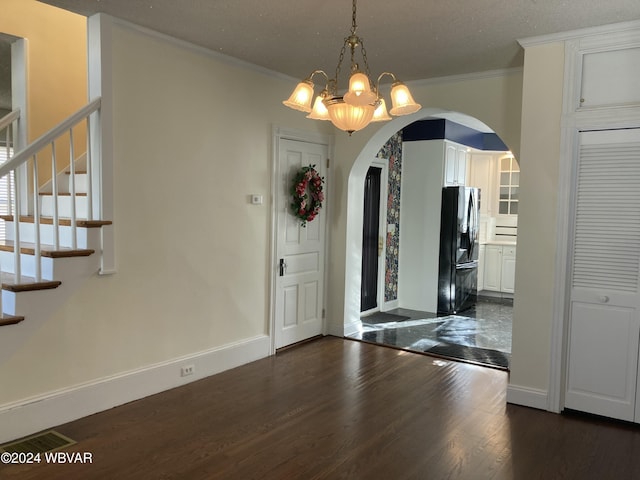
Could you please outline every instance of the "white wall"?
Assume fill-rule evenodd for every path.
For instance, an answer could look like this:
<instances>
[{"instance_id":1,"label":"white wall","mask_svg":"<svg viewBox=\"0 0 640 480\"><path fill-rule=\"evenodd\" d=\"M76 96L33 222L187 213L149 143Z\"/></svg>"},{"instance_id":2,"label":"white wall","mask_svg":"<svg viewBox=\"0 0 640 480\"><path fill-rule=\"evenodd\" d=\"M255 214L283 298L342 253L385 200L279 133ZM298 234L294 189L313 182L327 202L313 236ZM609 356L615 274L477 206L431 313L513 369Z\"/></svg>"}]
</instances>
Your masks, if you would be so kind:
<instances>
[{"instance_id":1,"label":"white wall","mask_svg":"<svg viewBox=\"0 0 640 480\"><path fill-rule=\"evenodd\" d=\"M526 48L523 86L523 104L520 166L521 170L516 277L517 290L514 305L514 316L512 348L513 352L510 381L512 390L524 389L544 396L548 392L551 331L555 285L555 263L557 226L558 180L560 161L560 143L564 65L564 42ZM510 399L518 399L512 395Z\"/></svg>"},{"instance_id":2,"label":"white wall","mask_svg":"<svg viewBox=\"0 0 640 480\"><path fill-rule=\"evenodd\" d=\"M117 275L91 278L69 301L37 327L26 318L21 328L31 329L14 355L0 365L0 431L12 408L28 405L37 400L123 376L182 358L258 339L258 349L245 354L234 363L242 363L266 354L269 312L269 272L271 137L273 124L313 129L328 128L319 122L301 122L298 114L280 104L295 83L160 36L153 36L116 21L112 30L113 75L115 232ZM264 194L265 205L250 205L251 193ZM179 383L179 367L167 372ZM52 414L52 426L65 419ZM209 366L210 373L223 364Z\"/></svg>"}]
</instances>

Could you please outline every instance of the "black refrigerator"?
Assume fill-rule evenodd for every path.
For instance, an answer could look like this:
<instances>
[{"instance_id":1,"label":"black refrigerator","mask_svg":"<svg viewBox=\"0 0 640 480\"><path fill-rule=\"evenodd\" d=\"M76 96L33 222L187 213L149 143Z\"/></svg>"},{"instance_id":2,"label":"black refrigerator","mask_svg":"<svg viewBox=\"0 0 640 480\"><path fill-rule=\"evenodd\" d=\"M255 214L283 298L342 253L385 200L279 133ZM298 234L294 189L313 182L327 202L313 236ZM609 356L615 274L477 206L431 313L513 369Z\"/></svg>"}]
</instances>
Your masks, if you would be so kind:
<instances>
[{"instance_id":1,"label":"black refrigerator","mask_svg":"<svg viewBox=\"0 0 640 480\"><path fill-rule=\"evenodd\" d=\"M474 306L477 300L477 280L479 241L479 190L475 188L459 186L460 187L445 187L442 191L438 293L438 313L445 314L454 314Z\"/></svg>"}]
</instances>

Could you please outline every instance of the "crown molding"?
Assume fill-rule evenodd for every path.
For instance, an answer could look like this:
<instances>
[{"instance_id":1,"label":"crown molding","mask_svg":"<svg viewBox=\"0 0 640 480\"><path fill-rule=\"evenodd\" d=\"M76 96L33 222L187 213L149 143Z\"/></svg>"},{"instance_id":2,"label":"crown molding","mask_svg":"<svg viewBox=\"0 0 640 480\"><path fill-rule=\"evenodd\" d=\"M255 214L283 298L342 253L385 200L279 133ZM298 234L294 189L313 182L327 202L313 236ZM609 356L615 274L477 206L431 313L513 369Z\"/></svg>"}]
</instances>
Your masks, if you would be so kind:
<instances>
[{"instance_id":1,"label":"crown molding","mask_svg":"<svg viewBox=\"0 0 640 480\"><path fill-rule=\"evenodd\" d=\"M513 67L515 68L500 69L469 73L454 75L409 81L403 82L409 86L421 86L469 81L491 78L508 76L509 75L520 74L524 71L522 67Z\"/></svg>"},{"instance_id":2,"label":"crown molding","mask_svg":"<svg viewBox=\"0 0 640 480\"><path fill-rule=\"evenodd\" d=\"M618 33L640 29L640 20L630 21L580 29L552 34L529 37L523 39L519 39L518 43L524 48L551 43L563 42L569 40L577 39L582 37L596 35L601 35L614 33Z\"/></svg>"}]
</instances>

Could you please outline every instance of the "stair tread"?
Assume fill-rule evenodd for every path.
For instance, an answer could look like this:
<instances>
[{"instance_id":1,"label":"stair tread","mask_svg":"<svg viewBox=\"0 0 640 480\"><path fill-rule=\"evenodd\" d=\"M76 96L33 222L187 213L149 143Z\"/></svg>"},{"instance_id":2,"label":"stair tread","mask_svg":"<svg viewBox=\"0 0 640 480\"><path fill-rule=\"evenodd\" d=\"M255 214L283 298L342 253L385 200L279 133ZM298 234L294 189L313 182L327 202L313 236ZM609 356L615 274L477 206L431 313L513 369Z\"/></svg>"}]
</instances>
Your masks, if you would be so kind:
<instances>
[{"instance_id":1,"label":"stair tread","mask_svg":"<svg viewBox=\"0 0 640 480\"><path fill-rule=\"evenodd\" d=\"M76 219L76 226L86 228L98 228L107 225L111 225L113 221L103 220L96 220ZM35 217L31 216L20 216L20 222L27 223L35 223ZM44 217L40 216L40 224L53 225L53 217ZM72 221L68 218L59 218L59 225L64 226L70 226ZM11 215L0 215L0 219L9 222L13 222L15 216Z\"/></svg>"},{"instance_id":2,"label":"stair tread","mask_svg":"<svg viewBox=\"0 0 640 480\"><path fill-rule=\"evenodd\" d=\"M36 281L34 277L22 275L20 281L17 281L15 276L13 273L1 272L1 281L2 289L14 292L40 290L57 288L62 282L55 280L44 280Z\"/></svg>"},{"instance_id":3,"label":"stair tread","mask_svg":"<svg viewBox=\"0 0 640 480\"><path fill-rule=\"evenodd\" d=\"M0 326L4 326L13 325L22 322L25 318L21 316L15 316L6 314L2 314L1 316L0 314Z\"/></svg>"},{"instance_id":4,"label":"stair tread","mask_svg":"<svg viewBox=\"0 0 640 480\"><path fill-rule=\"evenodd\" d=\"M58 258L70 257L87 256L96 252L92 249L75 249L68 247L60 247L57 249L52 245L41 244L41 255L45 257ZM20 242L20 251L24 254L35 255L35 244L28 242ZM0 251L6 251L13 252L15 248L15 242L10 240L0 241Z\"/></svg>"}]
</instances>

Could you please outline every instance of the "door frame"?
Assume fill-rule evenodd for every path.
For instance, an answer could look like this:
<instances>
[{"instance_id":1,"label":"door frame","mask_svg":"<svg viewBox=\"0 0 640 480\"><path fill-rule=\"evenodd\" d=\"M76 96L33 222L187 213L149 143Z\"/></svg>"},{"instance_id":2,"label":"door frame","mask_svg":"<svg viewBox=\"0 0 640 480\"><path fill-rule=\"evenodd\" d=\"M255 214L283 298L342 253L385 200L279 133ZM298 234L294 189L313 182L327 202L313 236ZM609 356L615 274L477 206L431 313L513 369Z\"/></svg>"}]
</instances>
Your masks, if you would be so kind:
<instances>
[{"instance_id":1,"label":"door frame","mask_svg":"<svg viewBox=\"0 0 640 480\"><path fill-rule=\"evenodd\" d=\"M361 316L379 311L385 311L384 293L386 261L386 245L387 211L388 185L388 159L380 157L375 157L371 162L369 167L381 168L380 189L379 222L379 237L383 237L383 247L378 259L378 273L376 299L377 307L361 312Z\"/></svg>"},{"instance_id":2,"label":"door frame","mask_svg":"<svg viewBox=\"0 0 640 480\"><path fill-rule=\"evenodd\" d=\"M333 136L293 129L273 126L272 134L271 180L270 184L271 192L269 197L271 210L269 269L269 325L270 355L274 355L276 351L275 340L275 314L277 295L276 288L278 272L277 200L276 196L279 191L277 184L280 175L279 168L280 140L289 140L323 145L327 146L329 160L334 158L334 141ZM324 191L326 200L323 206L323 212L327 217L324 235L325 251L323 269L323 296L322 300L323 312L327 312L326 306L328 302L328 269L330 254L329 231L330 205L330 198L332 182L331 160L326 170ZM322 324L323 336L327 333L327 317L323 313Z\"/></svg>"},{"instance_id":3,"label":"door frame","mask_svg":"<svg viewBox=\"0 0 640 480\"><path fill-rule=\"evenodd\" d=\"M535 402L536 406L558 413L564 410L567 367L568 339L571 271L573 252L573 220L579 143L578 138L580 131L640 127L640 116L635 109L605 109L589 111L576 111L575 99L579 98L581 77L577 73L580 69L581 55L580 38L565 42L565 54L563 100L560 137L560 165L558 173L557 202L555 273L555 288L553 300L551 324L551 335L548 389L546 399Z\"/></svg>"}]
</instances>

